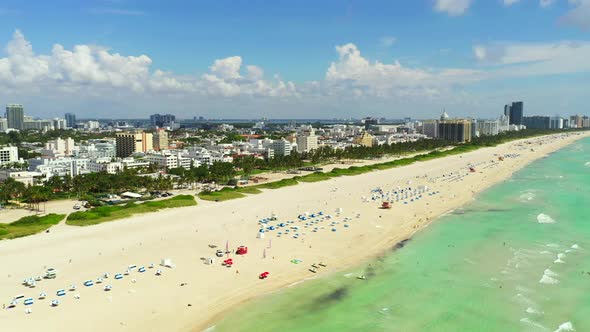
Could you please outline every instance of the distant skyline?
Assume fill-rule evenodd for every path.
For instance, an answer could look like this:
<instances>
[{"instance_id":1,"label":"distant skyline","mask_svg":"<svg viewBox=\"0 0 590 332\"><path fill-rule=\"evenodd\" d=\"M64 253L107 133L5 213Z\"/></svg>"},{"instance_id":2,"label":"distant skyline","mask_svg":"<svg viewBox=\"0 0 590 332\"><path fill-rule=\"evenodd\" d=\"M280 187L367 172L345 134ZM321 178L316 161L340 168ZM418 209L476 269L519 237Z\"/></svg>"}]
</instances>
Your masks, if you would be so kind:
<instances>
[{"instance_id":1,"label":"distant skyline","mask_svg":"<svg viewBox=\"0 0 590 332\"><path fill-rule=\"evenodd\" d=\"M341 118L370 116L392 118L437 118L444 107L451 116L496 117L502 114L504 104L523 99L525 115L563 115L590 113L587 96L590 86L590 0L425 0L271 1L91 0L87 1L57 0L49 2L6 0L0 6L0 44L5 45L0 54L0 105L19 103L24 105L25 114L41 117L63 117L66 112L75 113L78 118L145 118L154 113L171 113L180 118L204 117L209 118Z\"/></svg>"}]
</instances>

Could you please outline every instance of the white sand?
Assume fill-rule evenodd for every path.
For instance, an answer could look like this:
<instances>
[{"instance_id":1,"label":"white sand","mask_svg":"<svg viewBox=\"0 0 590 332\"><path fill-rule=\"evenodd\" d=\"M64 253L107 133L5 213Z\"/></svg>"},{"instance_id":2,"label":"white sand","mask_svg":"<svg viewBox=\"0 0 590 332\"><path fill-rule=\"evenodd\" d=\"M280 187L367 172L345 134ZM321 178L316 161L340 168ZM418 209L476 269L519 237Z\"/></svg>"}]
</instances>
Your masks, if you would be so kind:
<instances>
[{"instance_id":1,"label":"white sand","mask_svg":"<svg viewBox=\"0 0 590 332\"><path fill-rule=\"evenodd\" d=\"M65 200L60 200L43 203L39 205L40 211L31 210L23 208L16 208L12 207L4 208L0 209L0 223L9 223L17 220L21 218L26 216L39 215L43 215L52 213L63 214L67 214L76 211L72 208L75 204L81 206L81 203L79 201L71 199L63 199ZM26 207L26 204L21 205ZM84 210L83 206L81 209Z\"/></svg>"},{"instance_id":2,"label":"white sand","mask_svg":"<svg viewBox=\"0 0 590 332\"><path fill-rule=\"evenodd\" d=\"M473 199L475 193L509 177L515 170L587 134L538 138L510 143L500 146L388 170L271 190L244 198L220 203L199 201L199 206L169 210L84 228L60 226L50 232L13 240L0 242L0 302L8 304L14 295L22 293L35 298L42 290L48 293L48 299L34 302L31 315L25 314L22 301L13 309L0 311L0 331L199 331L211 324L232 306L314 275L307 271L310 264L323 261L329 264L317 274L322 275L349 267L381 253L409 236L434 218ZM298 223L305 235L296 240L288 236L276 238L276 230L263 240L256 239L258 220L276 213L280 221L293 220L304 211L333 213L338 206L344 209L342 216L354 217L349 228L337 225L338 232L330 232L329 222L324 222L326 229L315 233ZM361 196L370 196L370 190L377 187L389 190L398 186L406 186L408 180L412 181L411 187L426 184L441 194L404 205L397 203L389 210L378 209L379 202L362 203ZM232 249L242 244L249 246L249 253L244 256L231 255L236 263L231 269L220 266L218 257L213 267L203 264L200 257L214 257L214 251L207 244L215 244L224 249L227 240ZM168 256L178 265L175 269L163 269L164 275L154 276L154 269L142 274L135 272L121 280L112 280L114 273L123 272L129 264L146 265ZM41 281L35 289L24 288L20 282L25 278L42 274L46 266L59 269L58 279ZM103 283L113 285L112 292L103 292L101 284L87 289L81 283L108 271L112 276ZM52 309L49 304L58 289L67 287L75 283L79 289L60 298L61 306ZM440 178L433 183L427 179L451 173L462 175L462 180L444 181ZM494 154L521 154L500 162ZM270 278L259 281L258 274L269 270ZM468 164L476 165L477 171L466 176ZM299 266L289 262L294 257L304 261ZM82 297L78 300L74 299L76 292ZM273 246L267 249L271 237ZM267 258L262 258L265 247Z\"/></svg>"}]
</instances>

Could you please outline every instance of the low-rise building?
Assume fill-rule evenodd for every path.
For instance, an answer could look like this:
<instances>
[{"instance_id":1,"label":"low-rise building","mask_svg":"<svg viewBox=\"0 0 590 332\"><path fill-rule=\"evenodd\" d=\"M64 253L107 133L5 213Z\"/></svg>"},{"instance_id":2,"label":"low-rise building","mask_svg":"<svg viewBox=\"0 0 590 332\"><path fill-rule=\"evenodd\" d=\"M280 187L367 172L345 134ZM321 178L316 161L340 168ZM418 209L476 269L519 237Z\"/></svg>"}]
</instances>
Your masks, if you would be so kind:
<instances>
[{"instance_id":1,"label":"low-rise building","mask_svg":"<svg viewBox=\"0 0 590 332\"><path fill-rule=\"evenodd\" d=\"M4 147L0 147L0 165L4 164L13 163L19 162L18 152L18 148L14 146L6 146Z\"/></svg>"},{"instance_id":2,"label":"low-rise building","mask_svg":"<svg viewBox=\"0 0 590 332\"><path fill-rule=\"evenodd\" d=\"M8 178L12 178L17 181L21 182L27 186L32 186L36 184L41 180L42 182L43 174L38 172L24 171L16 170L0 170L0 183L8 179Z\"/></svg>"}]
</instances>

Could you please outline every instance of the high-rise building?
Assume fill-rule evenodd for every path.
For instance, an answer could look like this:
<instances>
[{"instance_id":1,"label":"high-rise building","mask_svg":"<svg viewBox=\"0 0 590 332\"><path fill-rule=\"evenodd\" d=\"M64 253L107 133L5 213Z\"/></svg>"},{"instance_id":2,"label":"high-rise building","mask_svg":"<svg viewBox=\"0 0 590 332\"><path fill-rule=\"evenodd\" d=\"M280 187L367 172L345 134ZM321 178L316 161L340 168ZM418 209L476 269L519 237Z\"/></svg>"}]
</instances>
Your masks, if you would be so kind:
<instances>
[{"instance_id":1,"label":"high-rise building","mask_svg":"<svg viewBox=\"0 0 590 332\"><path fill-rule=\"evenodd\" d=\"M423 134L431 138L437 138L438 136L438 120L433 120L431 121L424 121L422 125L422 134Z\"/></svg>"},{"instance_id":2,"label":"high-rise building","mask_svg":"<svg viewBox=\"0 0 590 332\"><path fill-rule=\"evenodd\" d=\"M3 132L7 130L8 128L7 119L5 118L0 117L0 132Z\"/></svg>"},{"instance_id":3,"label":"high-rise building","mask_svg":"<svg viewBox=\"0 0 590 332\"><path fill-rule=\"evenodd\" d=\"M528 129L549 129L550 127L550 117L546 116L532 116L528 117L524 117L523 122L523 123L527 128Z\"/></svg>"},{"instance_id":4,"label":"high-rise building","mask_svg":"<svg viewBox=\"0 0 590 332\"><path fill-rule=\"evenodd\" d=\"M314 129L304 130L302 133L298 134L296 139L297 145L297 151L300 153L304 153L309 152L312 150L317 149L318 145L318 138L315 134Z\"/></svg>"},{"instance_id":5,"label":"high-rise building","mask_svg":"<svg viewBox=\"0 0 590 332\"><path fill-rule=\"evenodd\" d=\"M578 115L573 115L575 116L570 116L570 127L573 128L582 128L582 116Z\"/></svg>"},{"instance_id":6,"label":"high-rise building","mask_svg":"<svg viewBox=\"0 0 590 332\"><path fill-rule=\"evenodd\" d=\"M524 102L521 101L517 102L513 102L509 110L509 124L519 125L523 125L523 103Z\"/></svg>"},{"instance_id":7,"label":"high-rise building","mask_svg":"<svg viewBox=\"0 0 590 332\"><path fill-rule=\"evenodd\" d=\"M283 138L282 138L278 140L274 140L270 145L270 149L274 152L274 156L287 156L291 155L292 147L291 143Z\"/></svg>"},{"instance_id":8,"label":"high-rise building","mask_svg":"<svg viewBox=\"0 0 590 332\"><path fill-rule=\"evenodd\" d=\"M115 137L116 139L116 153L117 157L125 158L130 156L136 152L147 152L153 150L153 138L151 133L148 133L141 131L137 132L131 132L117 133Z\"/></svg>"},{"instance_id":9,"label":"high-rise building","mask_svg":"<svg viewBox=\"0 0 590 332\"><path fill-rule=\"evenodd\" d=\"M370 128L371 126L378 125L379 123L379 119L371 117L367 117L363 119L362 118L361 123L363 123L366 130Z\"/></svg>"},{"instance_id":10,"label":"high-rise building","mask_svg":"<svg viewBox=\"0 0 590 332\"><path fill-rule=\"evenodd\" d=\"M550 129L563 129L564 127L564 119L560 117L551 117L550 120Z\"/></svg>"},{"instance_id":11,"label":"high-rise building","mask_svg":"<svg viewBox=\"0 0 590 332\"><path fill-rule=\"evenodd\" d=\"M448 120L439 122L438 133L438 137L445 140L449 141L458 142L462 143L471 141L472 137L471 138L472 131L471 126L472 124L470 120L460 120Z\"/></svg>"},{"instance_id":12,"label":"high-rise building","mask_svg":"<svg viewBox=\"0 0 590 332\"><path fill-rule=\"evenodd\" d=\"M54 130L66 129L68 127L67 124L67 120L65 119L58 118L54 118L52 121Z\"/></svg>"},{"instance_id":13,"label":"high-rise building","mask_svg":"<svg viewBox=\"0 0 590 332\"><path fill-rule=\"evenodd\" d=\"M365 130L362 134L354 139L354 143L363 146L368 147L372 147L373 145L373 139L375 138L366 131Z\"/></svg>"},{"instance_id":14,"label":"high-rise building","mask_svg":"<svg viewBox=\"0 0 590 332\"><path fill-rule=\"evenodd\" d=\"M24 129L24 107L20 104L8 104L6 107L6 116L7 120L8 128L16 129L20 130Z\"/></svg>"},{"instance_id":15,"label":"high-rise building","mask_svg":"<svg viewBox=\"0 0 590 332\"><path fill-rule=\"evenodd\" d=\"M498 135L500 130L500 121L498 120L481 120L477 122L477 131L480 137L481 136L491 136Z\"/></svg>"},{"instance_id":16,"label":"high-rise building","mask_svg":"<svg viewBox=\"0 0 590 332\"><path fill-rule=\"evenodd\" d=\"M76 115L72 113L65 113L65 118L67 127L70 128L75 128L76 126Z\"/></svg>"},{"instance_id":17,"label":"high-rise building","mask_svg":"<svg viewBox=\"0 0 590 332\"><path fill-rule=\"evenodd\" d=\"M168 134L164 129L160 128L159 127L153 135L153 146L154 150L158 151L162 150L170 148L169 147Z\"/></svg>"},{"instance_id":18,"label":"high-rise building","mask_svg":"<svg viewBox=\"0 0 590 332\"><path fill-rule=\"evenodd\" d=\"M163 127L167 125L168 124L173 123L176 121L176 117L174 115L170 114L163 114L165 115L158 114L154 114L150 116L150 122L152 126L159 127Z\"/></svg>"}]
</instances>

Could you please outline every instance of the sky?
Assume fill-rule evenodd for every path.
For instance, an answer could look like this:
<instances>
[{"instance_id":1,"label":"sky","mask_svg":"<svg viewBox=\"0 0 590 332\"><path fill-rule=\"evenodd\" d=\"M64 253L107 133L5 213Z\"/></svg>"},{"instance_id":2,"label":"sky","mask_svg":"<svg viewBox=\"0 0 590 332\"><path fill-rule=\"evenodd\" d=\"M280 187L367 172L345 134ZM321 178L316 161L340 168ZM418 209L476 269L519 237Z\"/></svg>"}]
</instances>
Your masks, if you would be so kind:
<instances>
[{"instance_id":1,"label":"sky","mask_svg":"<svg viewBox=\"0 0 590 332\"><path fill-rule=\"evenodd\" d=\"M154 113L171 113L180 118L203 116L207 118L340 118L373 116L391 118L411 117L419 119L437 117L444 109L453 117L464 116L494 118L501 114L504 104L519 100L525 102L525 115L551 115L590 114L590 0L214 0L59 0L47 1L3 0L0 7L0 104L22 103L27 115L38 117L63 117L64 112L73 112L80 118L144 118Z\"/></svg>"}]
</instances>

